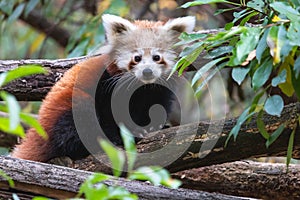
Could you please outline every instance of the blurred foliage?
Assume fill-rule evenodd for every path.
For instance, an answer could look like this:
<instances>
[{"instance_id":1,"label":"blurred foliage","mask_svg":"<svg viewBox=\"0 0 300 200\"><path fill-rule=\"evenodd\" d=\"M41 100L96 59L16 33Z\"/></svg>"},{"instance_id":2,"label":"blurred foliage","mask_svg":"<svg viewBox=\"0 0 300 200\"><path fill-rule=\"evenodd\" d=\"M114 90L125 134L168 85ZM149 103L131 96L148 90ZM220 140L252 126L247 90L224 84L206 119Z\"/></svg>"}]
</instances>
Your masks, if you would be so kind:
<instances>
[{"instance_id":1,"label":"blurred foliage","mask_svg":"<svg viewBox=\"0 0 300 200\"><path fill-rule=\"evenodd\" d=\"M105 38L103 28L101 22L101 15L104 13L110 13L122 16L126 15L129 9L125 1L121 0L109 0L101 1L96 9L98 10L96 15L84 9L84 5L88 2L83 0L54 1L50 0L1 0L0 3L1 38L0 43L0 59L37 58L41 57L46 58L51 58L70 57L81 56L89 53L104 42ZM49 27L49 30L57 28L61 29L71 35L66 46L58 46L55 41L42 31L37 31L37 27L26 26L27 17L32 12L37 12L40 19L33 20L46 20L52 23L52 27Z\"/></svg>"},{"instance_id":2,"label":"blurred foliage","mask_svg":"<svg viewBox=\"0 0 300 200\"><path fill-rule=\"evenodd\" d=\"M132 19L164 20L185 15L195 15L198 19L198 26L204 28L216 28L220 19L212 14L213 7L204 7L198 10L193 10L177 9L182 1L178 0L159 0L155 1L145 0L47 0L0 0L0 59L49 58L55 59L60 58L80 56L88 54L93 54L103 43L105 39L101 18L102 13L109 13ZM54 38L48 33L60 28L64 36L60 36L67 40L63 45L59 43L57 38ZM41 28L31 24L33 20L42 24L46 21L49 23L49 27ZM34 13L34 18L29 17Z\"/></svg>"}]
</instances>

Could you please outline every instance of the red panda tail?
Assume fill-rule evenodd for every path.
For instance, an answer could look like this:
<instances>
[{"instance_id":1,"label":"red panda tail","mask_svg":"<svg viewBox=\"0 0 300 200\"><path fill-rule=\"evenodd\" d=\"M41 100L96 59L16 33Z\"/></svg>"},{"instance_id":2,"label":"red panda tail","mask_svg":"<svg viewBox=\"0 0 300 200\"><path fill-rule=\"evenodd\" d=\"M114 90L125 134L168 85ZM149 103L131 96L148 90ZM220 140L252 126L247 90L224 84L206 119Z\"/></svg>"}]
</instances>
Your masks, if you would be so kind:
<instances>
[{"instance_id":1,"label":"red panda tail","mask_svg":"<svg viewBox=\"0 0 300 200\"><path fill-rule=\"evenodd\" d=\"M46 162L48 159L48 153L47 149L48 149L46 140L44 139L36 133L35 129L29 129L27 132L26 137L22 142L21 144L17 145L11 155L12 157L29 160L37 161L42 162Z\"/></svg>"}]
</instances>

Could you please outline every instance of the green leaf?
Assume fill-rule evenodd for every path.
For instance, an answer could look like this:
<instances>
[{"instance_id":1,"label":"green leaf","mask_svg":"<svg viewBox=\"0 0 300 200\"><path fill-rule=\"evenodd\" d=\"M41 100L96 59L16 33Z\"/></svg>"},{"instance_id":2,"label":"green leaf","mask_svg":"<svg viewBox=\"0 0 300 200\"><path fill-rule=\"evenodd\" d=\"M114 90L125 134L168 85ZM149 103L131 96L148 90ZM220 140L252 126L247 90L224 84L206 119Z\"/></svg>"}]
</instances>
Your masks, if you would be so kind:
<instances>
[{"instance_id":1,"label":"green leaf","mask_svg":"<svg viewBox=\"0 0 300 200\"><path fill-rule=\"evenodd\" d=\"M202 5L206 4L219 3L232 3L226 0L195 0L197 1L188 2L182 5L181 8L186 8L194 6Z\"/></svg>"},{"instance_id":2,"label":"green leaf","mask_svg":"<svg viewBox=\"0 0 300 200\"><path fill-rule=\"evenodd\" d=\"M290 162L292 158L293 148L294 144L294 140L296 129L296 127L295 127L292 132L289 139L288 147L287 152L286 165L287 169L288 169Z\"/></svg>"},{"instance_id":3,"label":"green leaf","mask_svg":"<svg viewBox=\"0 0 300 200\"><path fill-rule=\"evenodd\" d=\"M72 51L68 56L68 58L70 58L84 55L86 53L87 47L90 41L90 39L88 38L86 38L82 40L81 41Z\"/></svg>"},{"instance_id":4,"label":"green leaf","mask_svg":"<svg viewBox=\"0 0 300 200\"><path fill-rule=\"evenodd\" d=\"M267 47L267 37L269 34L269 32L270 28L266 28L263 35L259 41L257 46L256 49L256 57L259 63L261 62L262 56Z\"/></svg>"},{"instance_id":5,"label":"green leaf","mask_svg":"<svg viewBox=\"0 0 300 200\"><path fill-rule=\"evenodd\" d=\"M90 200L97 199L106 199L109 195L108 187L104 184L102 182L109 179L109 176L101 173L94 173L93 175L89 176L81 186L79 192L77 196L81 196L84 194L86 198L86 199ZM97 183L97 187L96 185Z\"/></svg>"},{"instance_id":6,"label":"green leaf","mask_svg":"<svg viewBox=\"0 0 300 200\"><path fill-rule=\"evenodd\" d=\"M52 199L45 197L35 197L31 200L52 200ZM75 199L74 198L74 200L75 200Z\"/></svg>"},{"instance_id":7,"label":"green leaf","mask_svg":"<svg viewBox=\"0 0 300 200\"><path fill-rule=\"evenodd\" d=\"M255 111L254 111L250 113L249 114L250 108L249 106L248 108L243 111L243 112L239 117L236 124L230 132L226 140L225 145L226 147L229 141L232 136L234 137L234 141L236 141L236 140L238 133L239 132L241 127L244 122L255 114Z\"/></svg>"},{"instance_id":8,"label":"green leaf","mask_svg":"<svg viewBox=\"0 0 300 200\"><path fill-rule=\"evenodd\" d=\"M297 80L299 78L300 70L300 57L299 55L295 61L294 65L294 69L295 77Z\"/></svg>"},{"instance_id":9,"label":"green leaf","mask_svg":"<svg viewBox=\"0 0 300 200\"><path fill-rule=\"evenodd\" d=\"M5 172L0 169L0 176L6 180L6 182L7 180L9 185L12 189L13 188L15 187L14 182L11 177L8 176Z\"/></svg>"},{"instance_id":10,"label":"green leaf","mask_svg":"<svg viewBox=\"0 0 300 200\"><path fill-rule=\"evenodd\" d=\"M180 69L179 74L183 74L182 73L186 67L187 67L196 60L199 55L204 49L204 47L203 46L199 46L199 47L195 49L192 53L188 55L183 57L178 61L177 62L173 68L168 78L169 79L174 72L179 69Z\"/></svg>"},{"instance_id":11,"label":"green leaf","mask_svg":"<svg viewBox=\"0 0 300 200\"><path fill-rule=\"evenodd\" d=\"M35 118L29 115L24 113L20 113L20 117L22 121L23 122L31 127L33 127L39 135L45 139L48 139L48 136L44 129Z\"/></svg>"},{"instance_id":12,"label":"green leaf","mask_svg":"<svg viewBox=\"0 0 300 200\"><path fill-rule=\"evenodd\" d=\"M295 71L291 69L291 81L295 92L299 100L300 98L300 86L299 88L300 82L300 77L299 75L297 79L296 77L296 73Z\"/></svg>"},{"instance_id":13,"label":"green leaf","mask_svg":"<svg viewBox=\"0 0 300 200\"><path fill-rule=\"evenodd\" d=\"M270 59L266 59L261 65L254 73L253 77L252 78L252 86L254 90L256 90L263 86L265 84L269 77L272 71L273 66L272 65L272 61Z\"/></svg>"},{"instance_id":14,"label":"green leaf","mask_svg":"<svg viewBox=\"0 0 300 200\"><path fill-rule=\"evenodd\" d=\"M141 167L134 171L128 178L128 179L133 180L137 180L150 181L154 186L163 185L172 188L176 189L177 188L181 185L181 182L178 180L172 179L168 171L158 166L152 166L150 167Z\"/></svg>"},{"instance_id":15,"label":"green leaf","mask_svg":"<svg viewBox=\"0 0 300 200\"><path fill-rule=\"evenodd\" d=\"M267 88L264 88L263 90L256 94L252 102L251 103L250 109L249 111L250 113L255 111L259 102L259 101L264 94Z\"/></svg>"},{"instance_id":16,"label":"green leaf","mask_svg":"<svg viewBox=\"0 0 300 200\"><path fill-rule=\"evenodd\" d=\"M12 14L14 6L15 6L17 2L13 0L1 0L0 3L0 11L1 11L8 15L8 16Z\"/></svg>"},{"instance_id":17,"label":"green leaf","mask_svg":"<svg viewBox=\"0 0 300 200\"><path fill-rule=\"evenodd\" d=\"M269 138L266 142L266 147L268 148L280 135L284 129L285 127L284 125L280 125L277 130L272 133Z\"/></svg>"},{"instance_id":18,"label":"green leaf","mask_svg":"<svg viewBox=\"0 0 300 200\"><path fill-rule=\"evenodd\" d=\"M286 17L292 21L298 21L300 17L300 15L298 11L293 8L285 2L273 2L275 3L271 3L270 6L272 8L281 14L286 16Z\"/></svg>"},{"instance_id":19,"label":"green leaf","mask_svg":"<svg viewBox=\"0 0 300 200\"><path fill-rule=\"evenodd\" d=\"M300 21L292 21L290 24L290 25L287 32L287 37L290 44L296 46L300 46L300 39L299 41L300 35Z\"/></svg>"},{"instance_id":20,"label":"green leaf","mask_svg":"<svg viewBox=\"0 0 300 200\"><path fill-rule=\"evenodd\" d=\"M0 117L0 130L4 132L16 135L23 138L24 136L25 138L25 133L23 127L19 124L15 129L11 130L10 127L10 120L6 118L2 117Z\"/></svg>"},{"instance_id":21,"label":"green leaf","mask_svg":"<svg viewBox=\"0 0 300 200\"><path fill-rule=\"evenodd\" d=\"M233 68L232 72L232 76L233 80L235 80L240 86L241 84L245 78L248 73L249 73L250 69L249 65L248 67L239 67Z\"/></svg>"},{"instance_id":22,"label":"green leaf","mask_svg":"<svg viewBox=\"0 0 300 200\"><path fill-rule=\"evenodd\" d=\"M138 198L139 197L135 194L132 194L125 189L125 188L118 186L112 186L114 187L109 187L109 197L106 199L111 199L128 200L137 200Z\"/></svg>"},{"instance_id":23,"label":"green leaf","mask_svg":"<svg viewBox=\"0 0 300 200\"><path fill-rule=\"evenodd\" d=\"M228 24L227 22L224 28L226 30L230 30L234 25L234 23L233 22L229 22Z\"/></svg>"},{"instance_id":24,"label":"green leaf","mask_svg":"<svg viewBox=\"0 0 300 200\"><path fill-rule=\"evenodd\" d=\"M284 83L285 82L287 77L287 73L286 69L283 69L278 76L273 78L272 81L272 86L275 87L279 85L280 83Z\"/></svg>"},{"instance_id":25,"label":"green leaf","mask_svg":"<svg viewBox=\"0 0 300 200\"><path fill-rule=\"evenodd\" d=\"M204 74L219 62L227 58L228 57L223 57L216 59L209 62L199 69L195 75L194 76L192 80L192 86L195 85L195 84L199 79L203 77Z\"/></svg>"},{"instance_id":26,"label":"green leaf","mask_svg":"<svg viewBox=\"0 0 300 200\"><path fill-rule=\"evenodd\" d=\"M100 145L105 152L109 158L112 166L114 176L115 176L119 177L121 174L122 173L125 161L125 156L123 152L117 149L112 145L108 142L104 140L99 141Z\"/></svg>"},{"instance_id":27,"label":"green leaf","mask_svg":"<svg viewBox=\"0 0 300 200\"><path fill-rule=\"evenodd\" d=\"M133 180L137 180L150 181L153 185L157 186L160 185L162 179L159 174L155 173L155 169L154 169L150 167L140 167L137 169L132 173L130 175L128 178L128 179Z\"/></svg>"},{"instance_id":28,"label":"green leaf","mask_svg":"<svg viewBox=\"0 0 300 200\"><path fill-rule=\"evenodd\" d=\"M265 111L269 114L274 116L278 116L279 117L283 109L284 105L284 103L282 97L278 95L274 95L270 97L266 100L264 107Z\"/></svg>"},{"instance_id":29,"label":"green leaf","mask_svg":"<svg viewBox=\"0 0 300 200\"><path fill-rule=\"evenodd\" d=\"M239 25L242 26L243 26L253 17L257 16L259 13L260 12L253 11L249 11L251 12L247 13L248 15L242 19Z\"/></svg>"},{"instance_id":30,"label":"green leaf","mask_svg":"<svg viewBox=\"0 0 300 200\"><path fill-rule=\"evenodd\" d=\"M276 64L278 63L288 55L292 48L287 37L287 33L286 29L282 23L280 26L272 26L267 37L267 43L270 49L270 53L273 58L273 63Z\"/></svg>"},{"instance_id":31,"label":"green leaf","mask_svg":"<svg viewBox=\"0 0 300 200\"><path fill-rule=\"evenodd\" d=\"M180 40L182 40L174 45L177 46L187 44L193 42L197 40L203 39L208 36L205 34L195 33L189 34L185 32L183 32L179 37Z\"/></svg>"},{"instance_id":32,"label":"green leaf","mask_svg":"<svg viewBox=\"0 0 300 200\"><path fill-rule=\"evenodd\" d=\"M5 156L9 154L9 149L4 147L0 147L0 156L3 155Z\"/></svg>"},{"instance_id":33,"label":"green leaf","mask_svg":"<svg viewBox=\"0 0 300 200\"><path fill-rule=\"evenodd\" d=\"M46 71L43 67L36 65L24 65L12 70L2 74L6 74L4 75L0 74L5 77L3 81L1 76L0 81L0 87L1 87L14 80L24 77L36 74L41 74L46 73Z\"/></svg>"},{"instance_id":34,"label":"green leaf","mask_svg":"<svg viewBox=\"0 0 300 200\"><path fill-rule=\"evenodd\" d=\"M26 4L25 13L24 11L24 16L27 17L30 12L36 7L40 0L31 0Z\"/></svg>"},{"instance_id":35,"label":"green leaf","mask_svg":"<svg viewBox=\"0 0 300 200\"><path fill-rule=\"evenodd\" d=\"M181 53L180 53L179 57L182 57L187 56L192 53L196 50L203 45L203 42L198 42L196 43L195 43L189 46L185 47Z\"/></svg>"},{"instance_id":36,"label":"green leaf","mask_svg":"<svg viewBox=\"0 0 300 200\"><path fill-rule=\"evenodd\" d=\"M8 17L7 22L9 24L18 19L19 17L22 13L24 9L25 5L25 3L21 3L15 8L17 9L14 9L13 13Z\"/></svg>"},{"instance_id":37,"label":"green leaf","mask_svg":"<svg viewBox=\"0 0 300 200\"><path fill-rule=\"evenodd\" d=\"M210 72L209 71L209 75L206 77L204 79L201 83L197 88L195 92L196 95L200 92L205 85L213 78L215 74L225 67L227 64L227 62L223 62L225 63L222 63L215 68Z\"/></svg>"},{"instance_id":38,"label":"green leaf","mask_svg":"<svg viewBox=\"0 0 300 200\"><path fill-rule=\"evenodd\" d=\"M123 143L124 143L124 148L125 148L128 161L128 171L131 172L134 166L137 154L137 150L135 145L135 141L134 138L129 130L122 124L120 124L119 127L120 127L120 131Z\"/></svg>"},{"instance_id":39,"label":"green leaf","mask_svg":"<svg viewBox=\"0 0 300 200\"><path fill-rule=\"evenodd\" d=\"M251 1L247 2L247 7L251 8L258 11L262 13L264 13L263 8L264 10L265 4L263 1L259 0L253 0L255 1Z\"/></svg>"},{"instance_id":40,"label":"green leaf","mask_svg":"<svg viewBox=\"0 0 300 200\"><path fill-rule=\"evenodd\" d=\"M19 118L20 111L21 109L19 104L14 96L10 94L3 91L0 92L0 97L5 101L7 108L9 116L9 129L10 131L14 131L20 124L20 116Z\"/></svg>"},{"instance_id":41,"label":"green leaf","mask_svg":"<svg viewBox=\"0 0 300 200\"><path fill-rule=\"evenodd\" d=\"M257 117L256 123L257 121L257 126L261 134L265 139L269 139L270 136L265 127L266 127L262 119L262 112L260 112Z\"/></svg>"},{"instance_id":42,"label":"green leaf","mask_svg":"<svg viewBox=\"0 0 300 200\"><path fill-rule=\"evenodd\" d=\"M247 28L246 31L245 31L241 33L239 42L236 45L236 50L231 58L230 57L229 65L232 66L240 65L247 57L249 53L255 49L259 40L260 30L261 32L260 28Z\"/></svg>"},{"instance_id":43,"label":"green leaf","mask_svg":"<svg viewBox=\"0 0 300 200\"><path fill-rule=\"evenodd\" d=\"M212 50L213 51L208 52L207 55L204 56L205 59L214 59L222 55L227 54L231 52L232 52L233 48L232 46L221 46L217 48Z\"/></svg>"}]
</instances>

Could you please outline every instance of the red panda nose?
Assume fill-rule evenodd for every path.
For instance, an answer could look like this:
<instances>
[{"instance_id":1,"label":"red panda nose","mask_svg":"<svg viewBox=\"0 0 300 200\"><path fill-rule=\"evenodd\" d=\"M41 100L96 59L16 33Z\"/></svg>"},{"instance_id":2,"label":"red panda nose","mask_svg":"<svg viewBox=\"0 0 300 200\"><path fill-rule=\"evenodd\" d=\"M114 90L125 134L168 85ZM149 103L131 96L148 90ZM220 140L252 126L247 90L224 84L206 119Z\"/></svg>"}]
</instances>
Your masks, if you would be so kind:
<instances>
[{"instance_id":1,"label":"red panda nose","mask_svg":"<svg viewBox=\"0 0 300 200\"><path fill-rule=\"evenodd\" d=\"M144 77L149 78L153 76L153 71L149 68L145 68L142 73Z\"/></svg>"}]
</instances>

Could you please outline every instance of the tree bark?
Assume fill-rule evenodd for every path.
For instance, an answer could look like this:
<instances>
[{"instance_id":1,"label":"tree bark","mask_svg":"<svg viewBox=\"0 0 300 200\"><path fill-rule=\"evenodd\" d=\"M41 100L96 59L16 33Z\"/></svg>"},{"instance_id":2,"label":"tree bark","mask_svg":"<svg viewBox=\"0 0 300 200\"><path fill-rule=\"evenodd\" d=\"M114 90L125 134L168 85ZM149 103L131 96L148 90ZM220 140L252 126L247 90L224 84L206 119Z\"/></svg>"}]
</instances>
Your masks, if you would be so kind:
<instances>
[{"instance_id":1,"label":"tree bark","mask_svg":"<svg viewBox=\"0 0 300 200\"><path fill-rule=\"evenodd\" d=\"M136 167L148 165L161 165L170 171L175 172L217 164L245 159L252 157L277 156L286 156L290 135L298 122L298 118L300 111L300 103L296 103L285 107L280 117L276 117L265 114L262 118L266 125L266 128L270 133L277 129L281 124L285 124L285 128L281 134L272 145L267 148L265 144L266 140L262 137L257 128L255 115L247 125L243 125L235 142L232 137L225 148L225 142L231 130L236 123L237 119L229 119L225 121L223 128L220 132L213 132L215 127L220 126L223 121L209 122L202 122L198 125L192 124L169 128L153 133L154 136L147 139L144 139L137 144L138 151L141 155L136 162ZM164 148L172 139L175 144L183 145L186 143L190 144L188 148L180 157L171 164L166 166L163 162L166 157L174 156L168 152L157 157L143 159L145 153L153 152ZM93 171L99 171L110 172L110 168L96 159L90 157L81 160L72 162L66 162L66 166ZM293 158L300 159L300 131L299 126L296 129L293 150ZM187 138L185 134L197 130L196 138ZM200 151L202 146L211 146L211 148L204 151ZM103 160L108 159L101 155L97 155L99 160ZM174 147L174 155L178 147ZM209 133L207 131L211 125ZM55 160L54 163L59 164Z\"/></svg>"},{"instance_id":2,"label":"tree bark","mask_svg":"<svg viewBox=\"0 0 300 200\"><path fill-rule=\"evenodd\" d=\"M23 65L31 65L31 64L43 66L47 71L47 75L36 75L16 80L2 88L6 91L16 96L19 101L39 101L43 99L54 84L62 77L66 70L70 68L74 65L81 61L85 60L88 57L84 56L82 57L66 59L50 60L46 59L30 60L0 60L0 73L6 72L17 68Z\"/></svg>"},{"instance_id":3,"label":"tree bark","mask_svg":"<svg viewBox=\"0 0 300 200\"><path fill-rule=\"evenodd\" d=\"M289 165L288 172L285 164L261 163L250 161L238 161L231 163L227 163L183 171L173 174L173 177L179 179L183 182L183 187L192 189L201 190L212 192L218 192L231 195L245 196L257 198L282 200L285 199L300 199L300 165Z\"/></svg>"},{"instance_id":4,"label":"tree bark","mask_svg":"<svg viewBox=\"0 0 300 200\"><path fill-rule=\"evenodd\" d=\"M69 31L65 29L55 25L53 22L51 22L37 11L33 10L26 16L24 14L20 16L20 19L33 27L38 30L44 33L48 36L54 39L60 46L65 47L67 46L70 35Z\"/></svg>"},{"instance_id":5,"label":"tree bark","mask_svg":"<svg viewBox=\"0 0 300 200\"><path fill-rule=\"evenodd\" d=\"M36 195L42 195L48 197L62 199L75 197L75 196L78 191L80 186L88 176L93 174L90 172L73 169L41 163L6 157L0 157L0 170L4 171L8 175L15 181L15 188L9 188L7 183L4 179L0 177L0 198L3 190L6 194L10 192L17 192L26 194L27 192L33 196ZM110 186L116 185L121 186L128 190L129 192L137 194L140 199L179 199L177 200L186 199L203 199L207 200L216 199L232 200L239 199L247 199L249 198L244 198L225 195L192 190L188 189L179 189L175 190L164 187L153 186L153 185L138 181L132 181L121 178L113 178L103 182Z\"/></svg>"}]
</instances>

